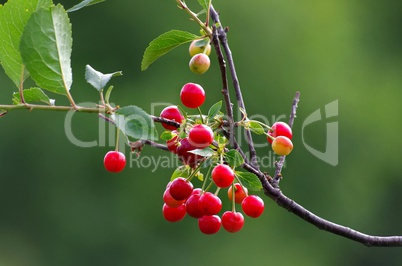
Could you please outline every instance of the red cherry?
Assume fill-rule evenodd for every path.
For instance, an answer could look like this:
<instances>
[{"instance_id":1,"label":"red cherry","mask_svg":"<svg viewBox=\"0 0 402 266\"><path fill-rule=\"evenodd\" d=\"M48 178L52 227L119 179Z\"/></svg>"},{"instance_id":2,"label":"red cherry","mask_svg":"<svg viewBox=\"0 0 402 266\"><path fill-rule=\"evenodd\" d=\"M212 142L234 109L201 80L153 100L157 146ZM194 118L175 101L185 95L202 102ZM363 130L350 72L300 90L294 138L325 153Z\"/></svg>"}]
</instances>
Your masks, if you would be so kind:
<instances>
[{"instance_id":1,"label":"red cherry","mask_svg":"<svg viewBox=\"0 0 402 266\"><path fill-rule=\"evenodd\" d=\"M214 135L212 130L209 126L201 124L197 124L190 130L188 138L191 145L197 148L198 149L203 149L207 147L212 143L214 139Z\"/></svg>"},{"instance_id":2,"label":"red cherry","mask_svg":"<svg viewBox=\"0 0 402 266\"><path fill-rule=\"evenodd\" d=\"M175 208L181 205L186 201L184 200L179 201L173 198L170 193L170 189L168 187L163 194L163 199L164 203L165 203L170 207L171 207Z\"/></svg>"},{"instance_id":3,"label":"red cherry","mask_svg":"<svg viewBox=\"0 0 402 266\"><path fill-rule=\"evenodd\" d=\"M181 220L185 217L186 213L186 209L184 204L180 205L180 206L175 208L171 207L166 204L164 204L162 210L163 215L166 220L170 222L177 222Z\"/></svg>"},{"instance_id":4,"label":"red cherry","mask_svg":"<svg viewBox=\"0 0 402 266\"><path fill-rule=\"evenodd\" d=\"M234 172L230 167L230 166L223 164L219 164L213 168L211 175L213 180L216 185L221 188L225 188L229 186L233 183L235 176Z\"/></svg>"},{"instance_id":5,"label":"red cherry","mask_svg":"<svg viewBox=\"0 0 402 266\"><path fill-rule=\"evenodd\" d=\"M183 104L184 105L189 108L197 108L201 106L204 103L205 99L205 92L203 88L198 84L192 83L186 83L182 88L180 93L180 97Z\"/></svg>"},{"instance_id":6,"label":"red cherry","mask_svg":"<svg viewBox=\"0 0 402 266\"><path fill-rule=\"evenodd\" d=\"M166 142L167 147L170 152L171 150L171 152L176 154L177 153L178 141L179 141L178 137L177 133L178 134L177 130L173 130L172 133L175 134L176 134L173 138L167 141Z\"/></svg>"},{"instance_id":7,"label":"red cherry","mask_svg":"<svg viewBox=\"0 0 402 266\"><path fill-rule=\"evenodd\" d=\"M182 177L180 177L173 180L169 188L169 192L173 198L179 201L184 200L186 200L191 194L193 190L193 186L191 182Z\"/></svg>"},{"instance_id":8,"label":"red cherry","mask_svg":"<svg viewBox=\"0 0 402 266\"><path fill-rule=\"evenodd\" d=\"M160 117L178 122L179 123L181 123L182 122L184 118L182 114L180 112L177 106L168 106L161 111ZM165 123L161 123L164 128L170 130L175 130L176 128L175 126L169 125Z\"/></svg>"},{"instance_id":9,"label":"red cherry","mask_svg":"<svg viewBox=\"0 0 402 266\"><path fill-rule=\"evenodd\" d=\"M220 229L221 225L221 220L219 216L215 215L206 215L198 219L198 223L200 231L205 234L213 234L217 233Z\"/></svg>"},{"instance_id":10,"label":"red cherry","mask_svg":"<svg viewBox=\"0 0 402 266\"><path fill-rule=\"evenodd\" d=\"M203 211L205 215L212 215L217 214L221 211L222 207L222 203L219 197L210 192L205 192L200 196L199 201L199 208Z\"/></svg>"},{"instance_id":11,"label":"red cherry","mask_svg":"<svg viewBox=\"0 0 402 266\"><path fill-rule=\"evenodd\" d=\"M240 204L241 204L244 198L247 197L248 191L248 189L240 184L239 183L235 183L234 185L235 189L234 193L235 197L235 203ZM231 202L233 199L233 186L230 186L228 190L228 197Z\"/></svg>"},{"instance_id":12,"label":"red cherry","mask_svg":"<svg viewBox=\"0 0 402 266\"><path fill-rule=\"evenodd\" d=\"M197 164L203 157L190 152L188 152L196 149L196 147L192 146L190 143L188 138L185 138L180 141L180 144L177 149L177 154L179 158L184 164L189 165L189 166L194 168Z\"/></svg>"},{"instance_id":13,"label":"red cherry","mask_svg":"<svg viewBox=\"0 0 402 266\"><path fill-rule=\"evenodd\" d=\"M223 226L225 230L231 233L233 233L237 232L241 230L244 224L244 219L243 215L239 212L226 211L222 216L221 221Z\"/></svg>"},{"instance_id":14,"label":"red cherry","mask_svg":"<svg viewBox=\"0 0 402 266\"><path fill-rule=\"evenodd\" d=\"M186 210L188 215L195 218L201 218L203 215L204 217L204 212L202 210L199 206L199 202L200 194L193 194L187 199L186 204Z\"/></svg>"},{"instance_id":15,"label":"red cherry","mask_svg":"<svg viewBox=\"0 0 402 266\"><path fill-rule=\"evenodd\" d=\"M120 172L123 170L126 164L126 160L125 156L122 152L114 151L111 151L107 152L104 158L104 167L105 167L107 171L112 172L116 172L114 173Z\"/></svg>"},{"instance_id":16,"label":"red cherry","mask_svg":"<svg viewBox=\"0 0 402 266\"><path fill-rule=\"evenodd\" d=\"M247 197L242 201L242 208L245 214L249 216L249 217L256 218L260 216L263 213L264 209L264 204L263 200L259 197L255 195L251 195Z\"/></svg>"},{"instance_id":17,"label":"red cherry","mask_svg":"<svg viewBox=\"0 0 402 266\"><path fill-rule=\"evenodd\" d=\"M284 136L279 136L275 138L272 144L272 148L275 153L281 156L285 156L290 154L290 153L293 149L293 145L292 141L288 138Z\"/></svg>"},{"instance_id":18,"label":"red cherry","mask_svg":"<svg viewBox=\"0 0 402 266\"><path fill-rule=\"evenodd\" d=\"M275 138L275 137L282 136L288 137L291 141L292 137L292 131L289 125L283 122L275 122L272 126L270 131L267 133L271 136ZM267 137L268 142L272 144L273 140L271 138Z\"/></svg>"}]
</instances>

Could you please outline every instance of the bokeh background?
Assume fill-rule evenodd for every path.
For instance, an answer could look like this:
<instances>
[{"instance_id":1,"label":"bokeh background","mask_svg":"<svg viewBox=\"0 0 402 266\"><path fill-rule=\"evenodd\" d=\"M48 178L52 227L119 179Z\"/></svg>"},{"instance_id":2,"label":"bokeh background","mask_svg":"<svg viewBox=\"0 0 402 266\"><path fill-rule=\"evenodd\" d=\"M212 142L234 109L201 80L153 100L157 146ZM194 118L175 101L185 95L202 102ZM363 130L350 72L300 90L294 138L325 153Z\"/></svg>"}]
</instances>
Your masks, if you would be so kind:
<instances>
[{"instance_id":1,"label":"bokeh background","mask_svg":"<svg viewBox=\"0 0 402 266\"><path fill-rule=\"evenodd\" d=\"M294 129L295 150L288 158L281 187L285 194L322 217L369 234L380 235L402 234L402 178L401 174L402 150L401 132L402 64L402 2L391 0L268 1L253 0L249 1L214 1L223 23L230 28L229 39L249 114L265 117L271 122L283 114L287 118L295 91L302 93ZM136 160L120 174L108 174L103 167L103 155L114 146L106 137L106 145L84 148L72 144L66 136L64 127L65 113L14 111L0 118L0 265L11 266L34 265L237 265L402 265L402 248L368 248L358 243L321 231L278 206L265 196L266 210L260 219L247 218L243 230L235 235L221 230L217 235L207 236L199 232L196 221L187 217L179 223L172 224L165 221L161 214L162 194L174 168L137 165ZM198 33L198 27L189 21L186 13L178 10L174 1L110 0L71 14L74 41L72 62L74 81L71 91L77 102L97 102L97 92L85 82L84 73L86 63L105 73L121 70L124 76L113 79L114 91L111 100L121 106L134 104L157 116L162 108L159 103L179 104L179 92L182 85L190 81L202 84L208 93L204 109L221 99L220 76L213 52L211 70L201 77L188 70L189 57L187 47L181 47L159 60L144 72L139 71L142 55L149 42L163 32L173 29L180 29ZM306 148L302 140L302 123L310 114L337 99L339 104L339 116L311 124L304 132L306 144L325 152L326 122L339 122L339 165L332 166L313 156ZM99 140L99 119L92 114L75 114L71 128L76 137L83 141ZM11 103L11 97L16 88L0 70L1 104ZM263 137L255 136L260 157L268 161L263 170L272 172L271 152ZM161 158L168 153L146 147L140 155L144 158ZM61 2L67 9L79 1L66 0ZM59 105L68 103L61 96L53 95ZM198 11L197 1L189 0L188 5ZM125 148L126 157L130 158L129 150Z\"/></svg>"}]
</instances>

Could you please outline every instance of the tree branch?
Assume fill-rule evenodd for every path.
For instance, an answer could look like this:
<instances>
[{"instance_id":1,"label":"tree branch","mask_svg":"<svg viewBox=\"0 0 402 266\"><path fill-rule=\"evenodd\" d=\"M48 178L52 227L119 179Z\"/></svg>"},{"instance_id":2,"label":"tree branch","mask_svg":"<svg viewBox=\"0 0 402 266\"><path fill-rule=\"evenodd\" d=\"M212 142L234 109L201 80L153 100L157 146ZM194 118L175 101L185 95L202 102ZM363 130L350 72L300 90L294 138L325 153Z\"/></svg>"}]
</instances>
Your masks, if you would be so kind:
<instances>
[{"instance_id":1,"label":"tree branch","mask_svg":"<svg viewBox=\"0 0 402 266\"><path fill-rule=\"evenodd\" d=\"M239 82L236 71L234 62L230 48L227 40L226 31L222 28L218 13L211 4L210 11L211 17L215 24L220 26L216 27L218 37L225 53L227 58L227 61L232 78L232 82L233 84L236 97L239 108L243 109L246 113L246 110L241 90ZM250 154L250 162L255 168L259 168L257 161L257 154L254 145L250 129L245 129L245 135L246 141L248 145Z\"/></svg>"},{"instance_id":2,"label":"tree branch","mask_svg":"<svg viewBox=\"0 0 402 266\"><path fill-rule=\"evenodd\" d=\"M275 164L276 168L274 177L273 178L271 181L271 183L273 186L278 188L279 187L279 183L282 178L281 172L285 161L285 157L287 156L281 156L278 163L277 161ZM296 112L299 100L300 100L300 92L296 92L296 94L293 101L291 111L289 118L289 122L288 124L292 129L294 121L294 120L296 116Z\"/></svg>"}]
</instances>

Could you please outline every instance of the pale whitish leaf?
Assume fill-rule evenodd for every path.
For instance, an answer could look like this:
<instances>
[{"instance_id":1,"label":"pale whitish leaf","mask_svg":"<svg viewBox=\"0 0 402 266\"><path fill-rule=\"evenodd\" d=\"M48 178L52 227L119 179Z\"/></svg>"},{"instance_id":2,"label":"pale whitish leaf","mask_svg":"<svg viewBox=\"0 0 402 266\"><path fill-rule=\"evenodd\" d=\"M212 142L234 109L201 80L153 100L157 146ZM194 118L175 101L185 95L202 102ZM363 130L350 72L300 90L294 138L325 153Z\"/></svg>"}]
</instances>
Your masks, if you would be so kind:
<instances>
[{"instance_id":1,"label":"pale whitish leaf","mask_svg":"<svg viewBox=\"0 0 402 266\"><path fill-rule=\"evenodd\" d=\"M143 71L147 69L153 62L173 49L183 44L191 41L195 39L199 38L199 36L193 34L185 31L176 30L172 30L161 35L152 41L146 49L144 53L143 58L141 65L141 70Z\"/></svg>"},{"instance_id":2,"label":"pale whitish leaf","mask_svg":"<svg viewBox=\"0 0 402 266\"><path fill-rule=\"evenodd\" d=\"M239 178L243 186L244 185L248 190L253 191L258 191L262 189L262 185L260 181L257 176L249 172L245 172L235 171L235 174L237 178Z\"/></svg>"},{"instance_id":3,"label":"pale whitish leaf","mask_svg":"<svg viewBox=\"0 0 402 266\"><path fill-rule=\"evenodd\" d=\"M34 87L36 88L25 89L23 92L25 102L32 103L38 102L42 102L52 106L52 102L46 94L39 88ZM17 92L13 94L13 104L21 104L21 99L20 94L21 93Z\"/></svg>"},{"instance_id":4,"label":"pale whitish leaf","mask_svg":"<svg viewBox=\"0 0 402 266\"><path fill-rule=\"evenodd\" d=\"M121 71L117 71L112 73L106 74L104 74L96 70L89 65L86 65L85 77L86 81L99 91L102 91L106 86L112 77L118 76L122 76L122 72Z\"/></svg>"},{"instance_id":5,"label":"pale whitish leaf","mask_svg":"<svg viewBox=\"0 0 402 266\"><path fill-rule=\"evenodd\" d=\"M240 166L244 163L244 159L243 158L239 152L233 149L225 153L225 159L229 165L233 168Z\"/></svg>"},{"instance_id":6,"label":"pale whitish leaf","mask_svg":"<svg viewBox=\"0 0 402 266\"><path fill-rule=\"evenodd\" d=\"M149 114L148 114L140 108L131 104L130 106L123 107L116 110L115 115L115 122L117 127L127 136L135 139L150 140L157 140L158 138L154 123Z\"/></svg>"},{"instance_id":7,"label":"pale whitish leaf","mask_svg":"<svg viewBox=\"0 0 402 266\"><path fill-rule=\"evenodd\" d=\"M76 5L68 9L67 12L73 12L81 9L85 7L99 3L106 1L104 0L85 0Z\"/></svg>"},{"instance_id":8,"label":"pale whitish leaf","mask_svg":"<svg viewBox=\"0 0 402 266\"><path fill-rule=\"evenodd\" d=\"M24 69L24 65L22 61L19 49L20 41L22 33L31 14L42 8L47 8L52 4L52 0L9 0L0 10L0 63L8 76L19 89L20 83L27 78L28 74Z\"/></svg>"},{"instance_id":9,"label":"pale whitish leaf","mask_svg":"<svg viewBox=\"0 0 402 266\"><path fill-rule=\"evenodd\" d=\"M214 152L211 148L207 147L208 148L200 149L195 149L187 152L191 153L204 157L211 157L214 153Z\"/></svg>"},{"instance_id":10,"label":"pale whitish leaf","mask_svg":"<svg viewBox=\"0 0 402 266\"><path fill-rule=\"evenodd\" d=\"M72 34L71 25L67 13L61 5L57 5L47 9L42 9L32 14L24 30L21 40L20 47L22 59L32 78L40 88L60 94L67 95L72 83L71 57L72 45Z\"/></svg>"}]
</instances>

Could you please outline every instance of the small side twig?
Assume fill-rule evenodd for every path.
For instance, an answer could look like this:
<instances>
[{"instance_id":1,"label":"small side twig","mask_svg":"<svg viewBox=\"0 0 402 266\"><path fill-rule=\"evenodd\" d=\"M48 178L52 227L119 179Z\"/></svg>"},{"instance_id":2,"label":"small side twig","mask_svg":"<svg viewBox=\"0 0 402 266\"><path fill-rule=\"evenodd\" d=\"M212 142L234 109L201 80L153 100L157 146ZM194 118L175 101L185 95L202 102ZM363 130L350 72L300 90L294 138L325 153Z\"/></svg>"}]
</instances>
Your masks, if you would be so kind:
<instances>
[{"instance_id":1,"label":"small side twig","mask_svg":"<svg viewBox=\"0 0 402 266\"><path fill-rule=\"evenodd\" d=\"M281 172L285 161L285 157L287 156L281 156L278 162L275 163L276 168L274 177L272 178L271 183L274 187L278 188L279 187L279 183L282 178ZM295 96L293 100L291 111L289 118L289 122L288 124L292 129L294 121L296 114L298 103L300 99L300 93L301 92L297 91Z\"/></svg>"},{"instance_id":2,"label":"small side twig","mask_svg":"<svg viewBox=\"0 0 402 266\"><path fill-rule=\"evenodd\" d=\"M245 112L246 110L241 90L235 67L234 61L232 55L227 39L225 29L221 26L217 26L216 30L219 39L227 58L227 62L232 79L232 84L233 84L237 102L239 108L242 108ZM250 129L245 129L245 135L246 141L248 145L250 154L250 161L251 165L258 169L259 167L257 161L257 155L251 133ZM218 12L214 8L211 4L210 9L210 14L212 19L216 25L221 25Z\"/></svg>"}]
</instances>

